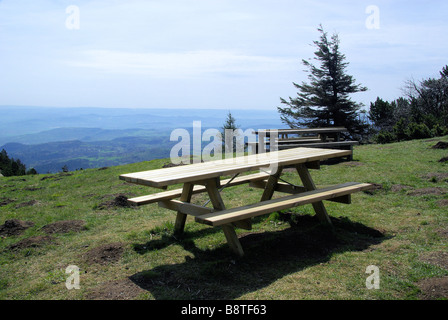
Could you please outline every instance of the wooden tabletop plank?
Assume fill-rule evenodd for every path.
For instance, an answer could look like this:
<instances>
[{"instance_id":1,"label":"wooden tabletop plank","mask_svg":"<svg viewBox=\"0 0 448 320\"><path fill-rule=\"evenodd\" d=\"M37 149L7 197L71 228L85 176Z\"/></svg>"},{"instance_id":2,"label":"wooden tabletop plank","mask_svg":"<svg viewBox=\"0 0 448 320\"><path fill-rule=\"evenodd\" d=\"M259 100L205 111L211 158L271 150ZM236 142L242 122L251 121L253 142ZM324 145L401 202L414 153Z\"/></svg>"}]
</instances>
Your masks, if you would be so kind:
<instances>
[{"instance_id":1,"label":"wooden tabletop plank","mask_svg":"<svg viewBox=\"0 0 448 320\"><path fill-rule=\"evenodd\" d=\"M337 127L329 128L331 127L327 128L308 128L286 129L266 129L254 131L255 134L259 134L260 132L264 132L269 134L272 131L276 130L278 134L294 134L315 133L332 133L345 132L348 130L344 127Z\"/></svg>"},{"instance_id":2,"label":"wooden tabletop plank","mask_svg":"<svg viewBox=\"0 0 448 320\"><path fill-rule=\"evenodd\" d=\"M179 183L190 182L239 173L257 170L261 168L267 168L271 165L283 166L314 161L319 161L335 157L347 156L351 154L351 150L343 150L308 148L302 147L284 150L227 159L211 161L202 163L166 168L145 171L125 174L120 175L120 179L128 182L146 185L156 187L162 187Z\"/></svg>"}]
</instances>

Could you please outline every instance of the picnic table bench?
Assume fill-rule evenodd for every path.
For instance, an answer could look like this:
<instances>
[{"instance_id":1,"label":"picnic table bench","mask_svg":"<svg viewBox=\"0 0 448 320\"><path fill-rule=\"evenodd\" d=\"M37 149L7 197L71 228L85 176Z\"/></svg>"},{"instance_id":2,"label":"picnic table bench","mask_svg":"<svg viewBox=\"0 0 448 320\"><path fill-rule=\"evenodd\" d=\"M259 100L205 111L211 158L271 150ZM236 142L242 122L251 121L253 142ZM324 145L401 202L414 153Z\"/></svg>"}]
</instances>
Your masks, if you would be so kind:
<instances>
[{"instance_id":1,"label":"picnic table bench","mask_svg":"<svg viewBox=\"0 0 448 320\"><path fill-rule=\"evenodd\" d=\"M300 147L321 148L338 149L349 150L353 151L353 146L359 144L359 141L345 140L341 140L341 134L348 131L345 127L328 127L326 128L309 128L287 129L269 129L254 131L254 132L258 137L258 142L251 142L247 144L252 147L255 152L264 151L268 145L268 147L272 146L274 142L277 149L281 150ZM352 152L347 158L352 161Z\"/></svg>"},{"instance_id":2,"label":"picnic table bench","mask_svg":"<svg viewBox=\"0 0 448 320\"><path fill-rule=\"evenodd\" d=\"M311 148L299 148L289 149L227 159L125 174L120 175L120 179L128 182L162 189L174 184L183 184L182 188L159 192L129 199L129 203L135 205L143 205L157 202L160 206L177 212L174 229L176 235L183 232L187 216L193 216L197 222L216 227L220 226L232 251L238 255L243 256L244 252L235 231L235 227L251 230L251 218L258 216L307 204L312 204L315 212L322 223L332 224L322 201L326 200L347 203L351 203L351 194L357 192L373 188L372 184L364 183L350 182L320 189L317 188L310 175L309 169L320 169L320 161L330 158L349 155L350 150L342 150ZM260 202L239 207L226 209L225 205L220 193L224 187L246 184L254 188L261 188L263 191ZM298 174L304 186L297 186L282 182L280 177L285 167L293 167ZM206 192L210 198L213 208L206 207L191 203L192 194ZM288 195L273 199L274 192L286 193ZM221 179L221 177L231 175L231 179ZM247 174L256 170L260 172Z\"/></svg>"}]
</instances>

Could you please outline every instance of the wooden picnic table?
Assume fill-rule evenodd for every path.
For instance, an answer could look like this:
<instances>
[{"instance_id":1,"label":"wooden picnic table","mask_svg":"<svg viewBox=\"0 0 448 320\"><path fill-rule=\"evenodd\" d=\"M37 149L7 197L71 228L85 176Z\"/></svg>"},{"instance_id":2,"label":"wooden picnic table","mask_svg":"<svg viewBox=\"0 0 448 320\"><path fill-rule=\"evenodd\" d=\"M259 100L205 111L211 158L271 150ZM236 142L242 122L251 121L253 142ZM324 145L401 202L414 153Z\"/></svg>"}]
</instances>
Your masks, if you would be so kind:
<instances>
[{"instance_id":1,"label":"wooden picnic table","mask_svg":"<svg viewBox=\"0 0 448 320\"><path fill-rule=\"evenodd\" d=\"M302 128L280 129L267 129L255 131L253 132L256 134L264 133L268 138L272 132L276 132L277 135L281 137L281 139L288 139L290 135L315 135L324 142L328 135L333 136L335 141L339 141L340 137L340 133L348 131L345 127L326 127L324 128Z\"/></svg>"},{"instance_id":2,"label":"wooden picnic table","mask_svg":"<svg viewBox=\"0 0 448 320\"><path fill-rule=\"evenodd\" d=\"M316 214L322 222L332 224L322 201L326 200L346 203L350 203L350 197L351 193L373 188L371 184L351 182L321 189L317 189L308 169L320 169L320 161L335 157L347 156L352 151L311 148L304 147L285 150L193 164L119 175L120 179L128 182L158 188L165 188L170 185L183 184L182 188L150 194L127 200L134 205L143 205L157 202L161 207L173 210L177 212L174 232L178 234L183 232L187 216L194 216L196 222L214 226L221 226L230 247L236 254L242 256L244 252L235 231L235 227L251 230L251 218L305 204L312 204ZM252 187L264 189L259 202L227 210L220 193L223 188L241 184L248 184ZM297 186L282 182L280 177L285 166L295 168L304 186ZM213 208L206 207L191 203L192 194L207 192ZM275 191L288 194L272 200ZM222 180L222 176L233 176L229 179ZM257 173L245 174L257 170Z\"/></svg>"},{"instance_id":3,"label":"wooden picnic table","mask_svg":"<svg viewBox=\"0 0 448 320\"><path fill-rule=\"evenodd\" d=\"M275 150L281 150L300 147L319 148L338 149L349 150L353 151L353 146L359 144L359 141L341 140L341 133L349 131L344 127L324 127L322 128L305 128L283 129L262 129L254 132L258 137L258 142L249 142L248 145L256 152L262 152L268 150L266 147L269 146L269 150L272 148ZM353 159L352 153L347 158L352 161Z\"/></svg>"}]
</instances>

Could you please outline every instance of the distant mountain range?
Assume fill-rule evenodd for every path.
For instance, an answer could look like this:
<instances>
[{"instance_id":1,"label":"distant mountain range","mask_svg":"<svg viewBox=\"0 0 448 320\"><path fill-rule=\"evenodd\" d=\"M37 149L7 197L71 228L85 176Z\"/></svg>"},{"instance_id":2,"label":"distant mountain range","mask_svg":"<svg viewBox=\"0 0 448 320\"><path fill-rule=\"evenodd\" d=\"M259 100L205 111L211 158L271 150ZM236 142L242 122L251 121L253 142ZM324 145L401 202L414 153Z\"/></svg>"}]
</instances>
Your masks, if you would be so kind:
<instances>
[{"instance_id":1,"label":"distant mountain range","mask_svg":"<svg viewBox=\"0 0 448 320\"><path fill-rule=\"evenodd\" d=\"M34 167L39 173L56 172L61 171L63 166L67 166L70 171L80 169L119 165L161 158L168 158L172 146L178 142L170 142L170 134L174 128L183 128L191 132L193 121L201 121L202 129L213 128L220 129L225 121L229 110L216 109L154 109L70 108L28 107L0 106L0 150L5 149L10 157L21 160L29 168ZM243 129L282 128L286 126L281 123L276 110L230 110L238 125Z\"/></svg>"},{"instance_id":2,"label":"distant mountain range","mask_svg":"<svg viewBox=\"0 0 448 320\"><path fill-rule=\"evenodd\" d=\"M171 147L175 142L170 142L168 138L121 137L108 141L103 141L85 142L77 140L70 141L52 142L34 145L27 145L19 143L8 143L0 147L0 149L5 149L11 157L17 158L26 164L27 168L35 168L38 173L58 172L62 171L62 167L67 166L68 170L72 171L80 169L93 168L118 165L144 161L160 158L168 158Z\"/></svg>"}]
</instances>

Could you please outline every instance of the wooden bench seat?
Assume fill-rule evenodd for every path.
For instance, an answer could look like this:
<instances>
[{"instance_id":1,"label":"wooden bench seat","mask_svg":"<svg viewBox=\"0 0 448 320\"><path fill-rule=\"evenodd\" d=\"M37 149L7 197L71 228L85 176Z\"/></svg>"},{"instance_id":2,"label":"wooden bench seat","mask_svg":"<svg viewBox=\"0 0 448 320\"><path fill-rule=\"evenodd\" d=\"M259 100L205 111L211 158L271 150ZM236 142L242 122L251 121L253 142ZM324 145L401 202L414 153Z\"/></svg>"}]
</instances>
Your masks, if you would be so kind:
<instances>
[{"instance_id":1,"label":"wooden bench seat","mask_svg":"<svg viewBox=\"0 0 448 320\"><path fill-rule=\"evenodd\" d=\"M279 144L285 144L296 143L294 144L301 143L318 143L323 141L319 138L310 138L304 137L302 138L294 138L282 139L278 139L277 142ZM269 141L266 143L269 144Z\"/></svg>"},{"instance_id":2,"label":"wooden bench seat","mask_svg":"<svg viewBox=\"0 0 448 320\"><path fill-rule=\"evenodd\" d=\"M372 189L373 185L364 183L349 182L331 187L309 191L280 198L265 201L255 204L236 208L212 212L194 217L196 221L202 223L213 226L218 226L227 224L278 211L287 209L301 205L309 204L325 200L333 199L346 196L356 192Z\"/></svg>"},{"instance_id":3,"label":"wooden bench seat","mask_svg":"<svg viewBox=\"0 0 448 320\"><path fill-rule=\"evenodd\" d=\"M181 196L182 192L182 188L161 192L143 196L127 199L128 203L132 205L139 206L153 203L165 200L169 200L177 198ZM267 173L256 173L247 175L239 176L233 179L225 179L220 181L221 186L227 185L228 186L234 186L251 182L267 179L270 175ZM193 188L193 194L201 193L206 191L206 187L201 185L195 185Z\"/></svg>"}]
</instances>

